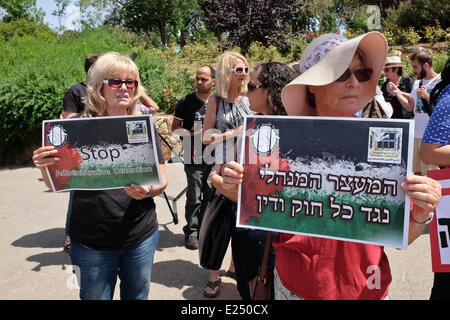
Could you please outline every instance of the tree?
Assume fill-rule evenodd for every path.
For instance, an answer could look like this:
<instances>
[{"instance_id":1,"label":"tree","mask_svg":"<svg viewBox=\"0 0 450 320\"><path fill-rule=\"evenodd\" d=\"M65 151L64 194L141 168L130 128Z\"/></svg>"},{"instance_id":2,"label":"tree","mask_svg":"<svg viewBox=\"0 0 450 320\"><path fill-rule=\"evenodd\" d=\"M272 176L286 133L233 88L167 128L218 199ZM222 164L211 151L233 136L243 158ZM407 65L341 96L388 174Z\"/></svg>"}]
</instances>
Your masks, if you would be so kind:
<instances>
[{"instance_id":1,"label":"tree","mask_svg":"<svg viewBox=\"0 0 450 320\"><path fill-rule=\"evenodd\" d=\"M54 0L55 3L57 7L51 14L58 17L59 29L60 30L62 30L61 22L61 18L65 15L66 9L70 2L70 0Z\"/></svg>"},{"instance_id":2,"label":"tree","mask_svg":"<svg viewBox=\"0 0 450 320\"><path fill-rule=\"evenodd\" d=\"M247 54L248 49L253 41L259 41L264 45L268 45L272 38L286 32L289 26L284 22L292 21L301 14L300 9L302 6L302 2L298 0L286 0L282 1L272 0L213 0L210 4L205 6L205 21L207 26L218 36L224 32L227 36L227 40L222 44L226 47L240 46L242 54Z\"/></svg>"},{"instance_id":3,"label":"tree","mask_svg":"<svg viewBox=\"0 0 450 320\"><path fill-rule=\"evenodd\" d=\"M91 27L95 27L103 23L106 15L109 8L115 6L116 0L76 0L75 5L79 7L80 17L80 22L83 29L89 28Z\"/></svg>"},{"instance_id":4,"label":"tree","mask_svg":"<svg viewBox=\"0 0 450 320\"><path fill-rule=\"evenodd\" d=\"M407 0L402 2L396 7L391 7L386 10L386 17L384 21L386 26L393 26L395 23L402 27L407 27L412 26L417 29L420 29L425 26L435 26L435 19L438 20L441 26L444 30L450 26L450 0L440 1L416 0Z\"/></svg>"},{"instance_id":5,"label":"tree","mask_svg":"<svg viewBox=\"0 0 450 320\"><path fill-rule=\"evenodd\" d=\"M38 22L42 23L45 14L42 9L36 9L36 0L0 0L0 8L4 10L6 14L2 17L2 21L9 22L15 20L24 19L30 21Z\"/></svg>"},{"instance_id":6,"label":"tree","mask_svg":"<svg viewBox=\"0 0 450 320\"><path fill-rule=\"evenodd\" d=\"M189 27L190 21L193 21L192 17L197 17L200 11L200 7L197 0L155 0L151 1L133 0L119 0L109 16L107 22L114 25L121 25L135 32L144 32L150 37L152 31L158 30L163 45L167 45L169 37L177 37L180 31L185 33L189 31ZM191 23L190 28L194 27Z\"/></svg>"}]
</instances>

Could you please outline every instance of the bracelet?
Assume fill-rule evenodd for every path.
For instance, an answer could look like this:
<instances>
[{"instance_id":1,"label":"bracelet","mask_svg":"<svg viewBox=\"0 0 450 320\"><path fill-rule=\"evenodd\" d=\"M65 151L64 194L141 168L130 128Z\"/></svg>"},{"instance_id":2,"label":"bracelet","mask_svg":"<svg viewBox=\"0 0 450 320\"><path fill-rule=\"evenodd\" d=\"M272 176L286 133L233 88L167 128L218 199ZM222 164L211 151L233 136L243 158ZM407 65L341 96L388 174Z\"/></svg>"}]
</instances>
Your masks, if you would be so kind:
<instances>
[{"instance_id":1,"label":"bracelet","mask_svg":"<svg viewBox=\"0 0 450 320\"><path fill-rule=\"evenodd\" d=\"M150 190L147 195L146 198L150 198L151 194L153 190L153 185L151 185L150 188Z\"/></svg>"},{"instance_id":2,"label":"bracelet","mask_svg":"<svg viewBox=\"0 0 450 320\"><path fill-rule=\"evenodd\" d=\"M219 174L215 171L214 171L208 176L207 181L207 185L211 188L213 188L212 181L212 177L217 174Z\"/></svg>"},{"instance_id":3,"label":"bracelet","mask_svg":"<svg viewBox=\"0 0 450 320\"><path fill-rule=\"evenodd\" d=\"M410 215L410 220L416 225L420 226L427 225L432 221L434 217L434 213L432 212L431 211L431 215L429 219L421 223L418 222L413 218L412 211Z\"/></svg>"}]
</instances>

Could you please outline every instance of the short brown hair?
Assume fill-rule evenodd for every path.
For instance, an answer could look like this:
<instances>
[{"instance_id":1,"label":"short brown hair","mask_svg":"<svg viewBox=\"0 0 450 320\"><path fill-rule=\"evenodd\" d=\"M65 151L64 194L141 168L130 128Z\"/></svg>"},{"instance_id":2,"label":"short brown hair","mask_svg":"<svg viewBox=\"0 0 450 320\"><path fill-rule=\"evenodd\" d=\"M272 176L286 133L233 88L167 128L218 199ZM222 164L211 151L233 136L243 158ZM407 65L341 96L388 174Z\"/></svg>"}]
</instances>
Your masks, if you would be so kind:
<instances>
[{"instance_id":1,"label":"short brown hair","mask_svg":"<svg viewBox=\"0 0 450 320\"><path fill-rule=\"evenodd\" d=\"M432 67L432 58L430 54L429 54L425 51L416 51L418 52L414 52L411 54L409 56L410 61L412 61L416 60L422 65L426 64L427 62L429 66Z\"/></svg>"},{"instance_id":2,"label":"short brown hair","mask_svg":"<svg viewBox=\"0 0 450 320\"><path fill-rule=\"evenodd\" d=\"M87 74L90 68L97 60L100 55L101 54L89 54L85 59L84 67L85 71L86 75Z\"/></svg>"}]
</instances>

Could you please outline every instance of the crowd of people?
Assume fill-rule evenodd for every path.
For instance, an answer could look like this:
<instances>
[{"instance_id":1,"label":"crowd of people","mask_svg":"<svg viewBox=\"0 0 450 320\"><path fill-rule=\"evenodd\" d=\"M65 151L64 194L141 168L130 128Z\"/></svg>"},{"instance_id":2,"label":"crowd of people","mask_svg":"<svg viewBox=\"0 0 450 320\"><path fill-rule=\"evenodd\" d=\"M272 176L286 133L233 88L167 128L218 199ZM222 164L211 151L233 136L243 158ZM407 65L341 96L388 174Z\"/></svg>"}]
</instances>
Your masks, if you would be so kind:
<instances>
[{"instance_id":1,"label":"crowd of people","mask_svg":"<svg viewBox=\"0 0 450 320\"><path fill-rule=\"evenodd\" d=\"M412 202L409 225L409 244L419 237L431 220L441 197L441 185L426 175L426 170L450 166L449 62L440 75L434 71L431 55L425 50L414 52L409 57L416 80L404 75L400 51L388 51L387 41L380 32L370 32L350 40L338 34L324 34L313 40L303 52L298 65L300 72L280 62L264 62L251 69L244 55L231 51L221 54L215 69L209 65L199 66L195 74L196 91L180 99L173 117L172 130L183 138L184 162L187 184L185 211L184 244L188 250L197 250L203 214L215 188L230 200L231 211L236 216L239 187L245 174L243 165L238 163L244 115L269 115L330 117L369 117L403 119L415 119L413 173L400 185ZM120 294L122 299L148 299L153 259L158 239L158 225L154 197L164 191L168 183L159 139L155 139L162 184L157 186L140 186L132 184L121 189L94 191L71 191L68 205L65 250L69 252L73 264L80 267L80 299L112 299L117 276L121 279ZM270 233L260 230L234 227L231 233L232 260L227 273L236 279L238 292L243 300L253 299L249 282L256 277L261 264L267 237L272 237L268 265L273 272L273 299L387 299L389 285L392 279L388 258L382 246L285 233ZM138 68L131 58L115 53L87 56L85 69L88 79L71 88L65 96L62 118L81 117L123 116L155 112L159 107L145 93L140 81ZM51 187L46 168L61 160L55 147L41 147L34 151L33 162L41 170L46 186ZM436 273L431 298L450 298L450 278L447 273ZM219 296L221 282L219 270L210 270L203 295L211 299ZM381 284L374 289L368 287L367 266L376 266L380 271ZM214 152L209 158L204 151L214 145ZM378 83L383 73L385 80L380 90ZM201 148L196 147L196 139L201 139Z\"/></svg>"}]
</instances>

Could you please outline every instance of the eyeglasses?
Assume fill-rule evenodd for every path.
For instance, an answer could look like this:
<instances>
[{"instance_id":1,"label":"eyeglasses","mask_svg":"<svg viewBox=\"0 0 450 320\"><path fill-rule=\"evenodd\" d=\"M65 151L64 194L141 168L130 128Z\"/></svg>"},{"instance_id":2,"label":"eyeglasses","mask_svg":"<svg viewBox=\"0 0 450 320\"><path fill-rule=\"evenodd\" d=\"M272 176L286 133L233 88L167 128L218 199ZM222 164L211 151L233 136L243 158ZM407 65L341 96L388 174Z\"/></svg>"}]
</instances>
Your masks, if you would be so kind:
<instances>
[{"instance_id":1,"label":"eyeglasses","mask_svg":"<svg viewBox=\"0 0 450 320\"><path fill-rule=\"evenodd\" d=\"M369 68L366 68L362 69L357 69L353 71L350 71L350 69L347 69L344 73L344 74L339 77L336 81L345 81L353 74L355 75L356 79L360 82L365 82L369 80L370 80L373 70Z\"/></svg>"},{"instance_id":2,"label":"eyeglasses","mask_svg":"<svg viewBox=\"0 0 450 320\"><path fill-rule=\"evenodd\" d=\"M128 89L132 89L138 86L138 81L129 79L128 80L114 79L109 79L107 80L103 80L103 83L107 84L111 87L114 88L118 88L122 87L122 84L125 84Z\"/></svg>"},{"instance_id":3,"label":"eyeglasses","mask_svg":"<svg viewBox=\"0 0 450 320\"><path fill-rule=\"evenodd\" d=\"M244 74L242 73L248 74L249 68L247 67L234 67L236 68L232 68L231 71L237 74Z\"/></svg>"},{"instance_id":4,"label":"eyeglasses","mask_svg":"<svg viewBox=\"0 0 450 320\"><path fill-rule=\"evenodd\" d=\"M254 90L258 88L266 88L262 85L255 85L249 82L247 86L248 88L248 92L252 92Z\"/></svg>"}]
</instances>

